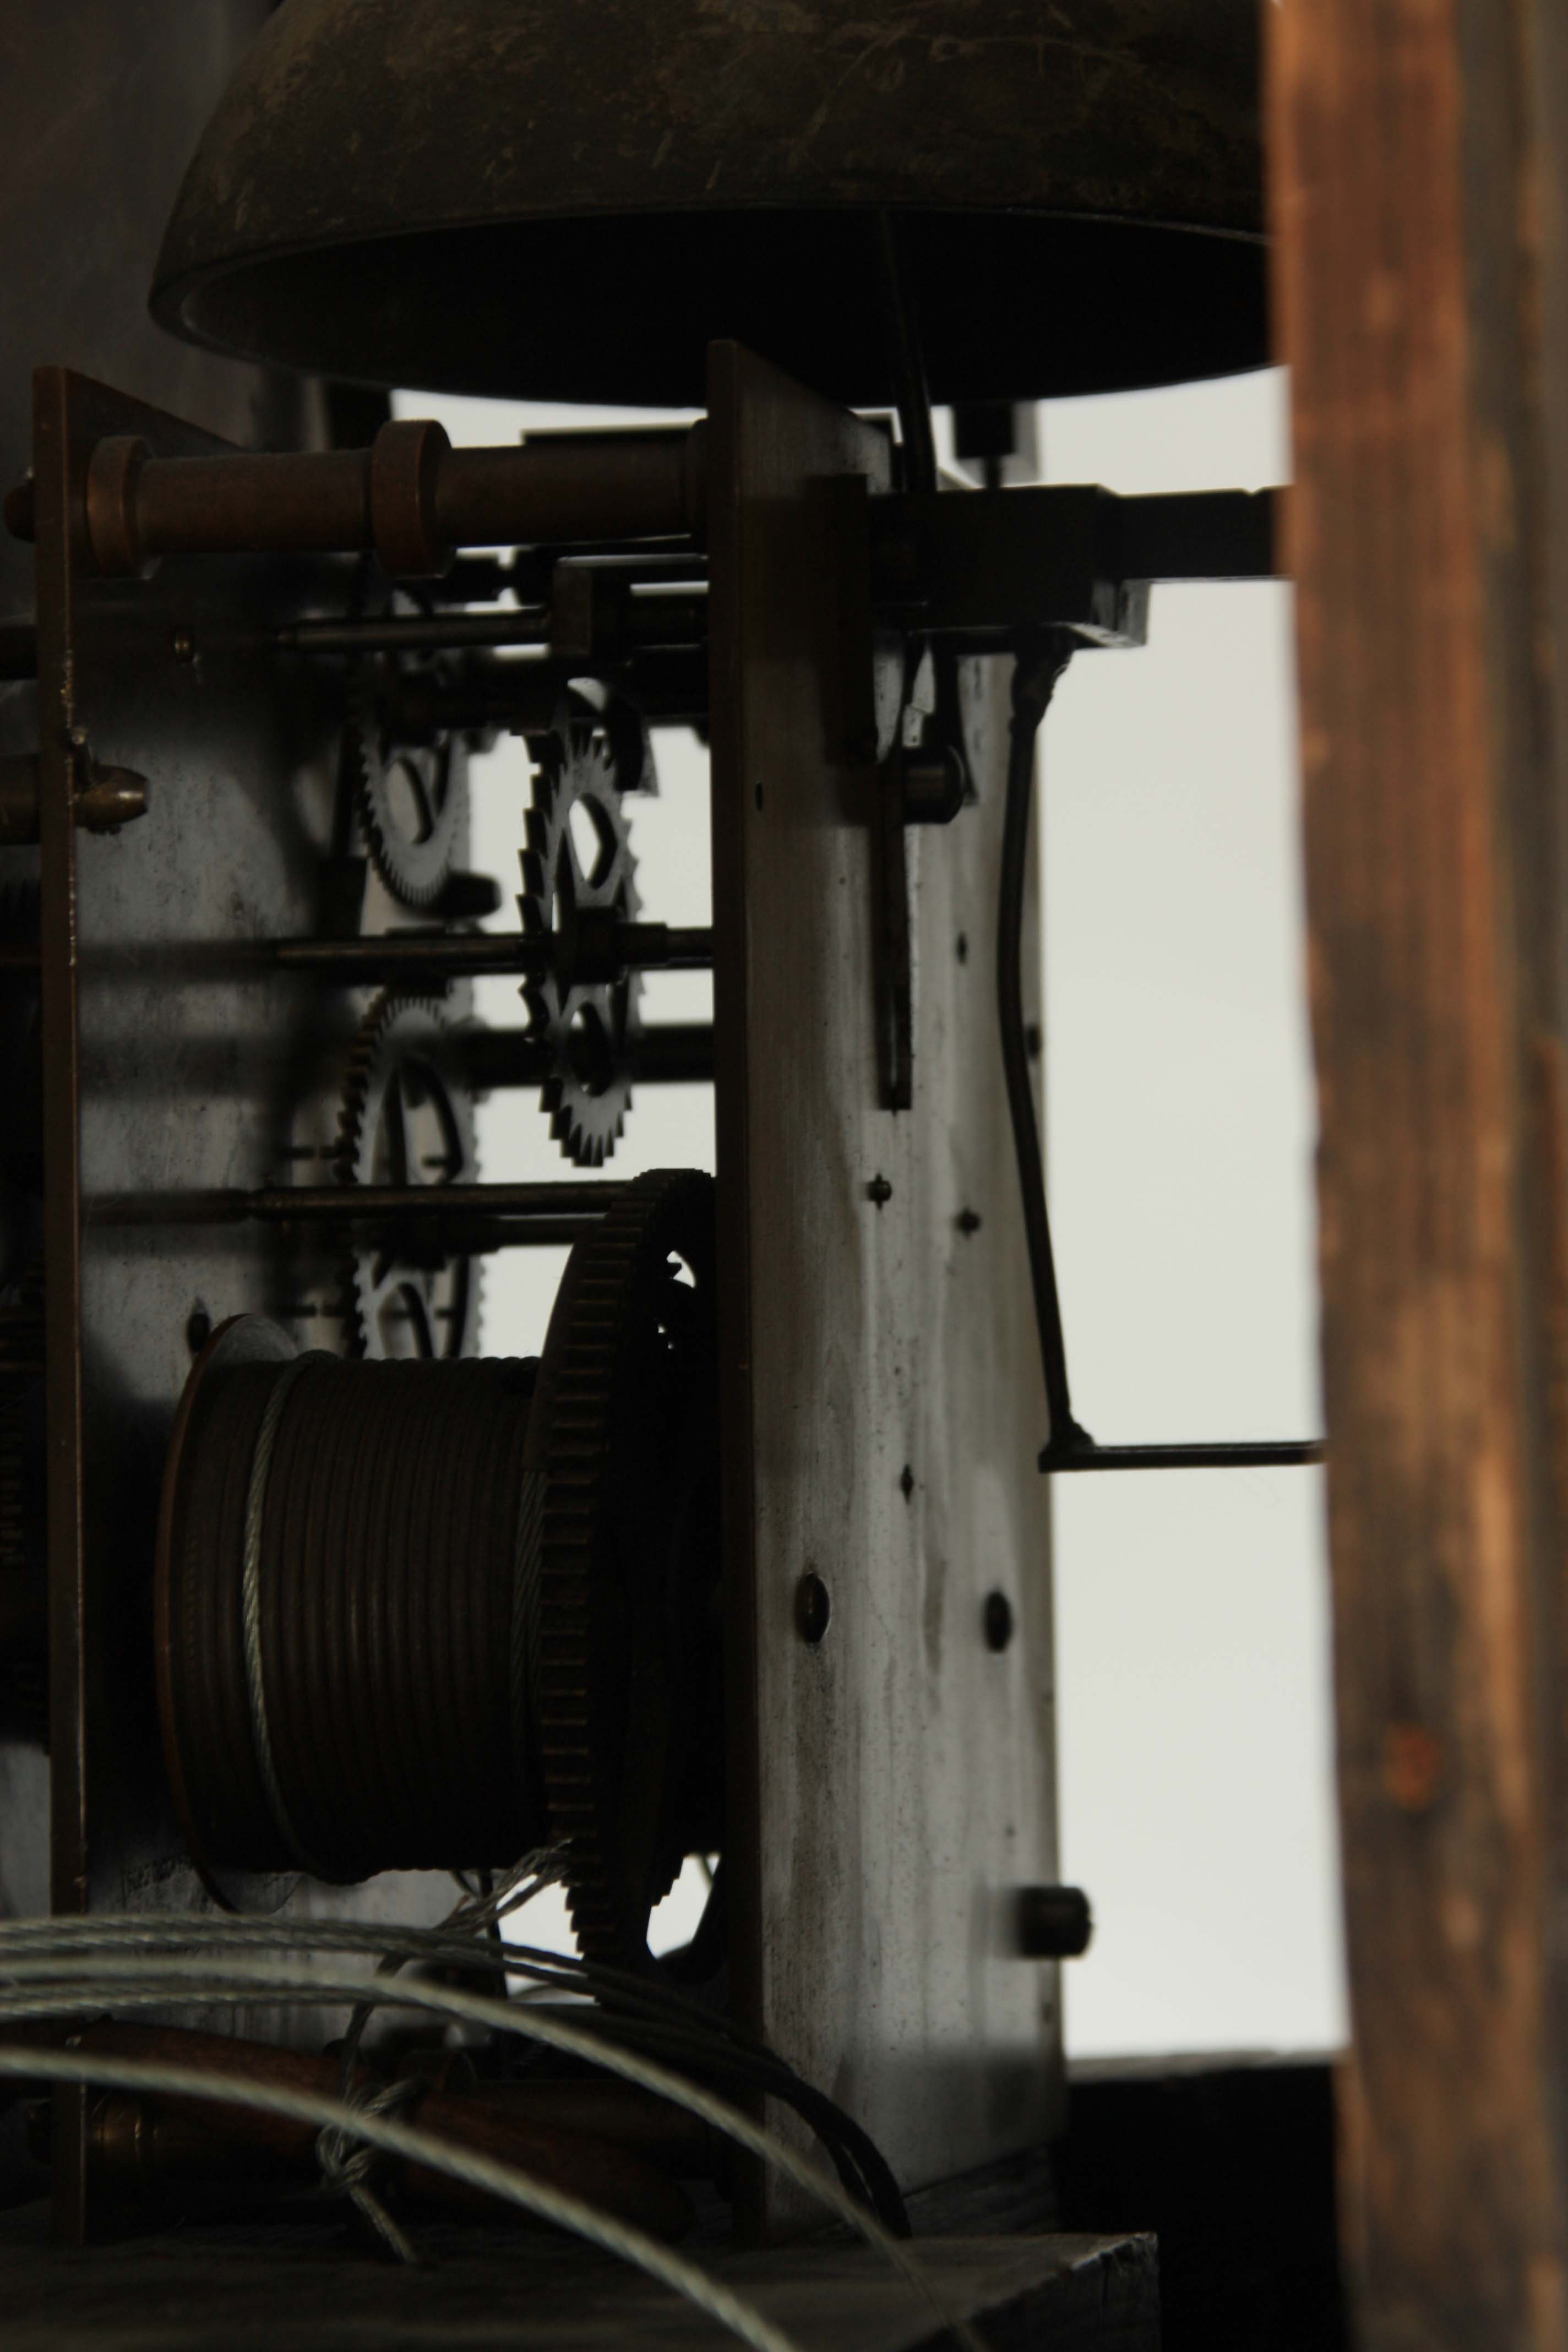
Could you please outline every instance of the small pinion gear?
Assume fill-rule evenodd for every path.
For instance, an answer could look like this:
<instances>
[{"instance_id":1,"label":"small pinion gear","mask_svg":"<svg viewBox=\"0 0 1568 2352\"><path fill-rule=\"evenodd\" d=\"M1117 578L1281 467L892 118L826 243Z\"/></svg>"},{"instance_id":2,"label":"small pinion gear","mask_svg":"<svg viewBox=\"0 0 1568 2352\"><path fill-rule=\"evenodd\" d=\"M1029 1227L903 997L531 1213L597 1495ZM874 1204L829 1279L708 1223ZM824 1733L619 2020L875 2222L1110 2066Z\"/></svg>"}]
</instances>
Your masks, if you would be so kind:
<instances>
[{"instance_id":1,"label":"small pinion gear","mask_svg":"<svg viewBox=\"0 0 1568 2352\"><path fill-rule=\"evenodd\" d=\"M612 1152L630 1105L629 1052L639 1023L641 979L633 971L613 979L583 977L584 919L635 920L639 902L613 734L602 715L576 698L563 707L552 731L534 745L535 769L521 861L523 887L518 902L524 932L555 935L556 957L549 973L528 980L522 990L532 1035L549 1048L549 1073L542 1087L542 1106L566 1156L578 1166L599 1167Z\"/></svg>"},{"instance_id":2,"label":"small pinion gear","mask_svg":"<svg viewBox=\"0 0 1568 2352\"><path fill-rule=\"evenodd\" d=\"M658 1171L635 1180L573 1250L552 1314L530 1412L521 1588L531 1594L531 1702L553 1838L566 1841L568 1904L580 1948L589 1959L646 1969L648 1914L671 1886L684 1857L722 1836L715 1796L721 1780L716 1342L712 1179L698 1171Z\"/></svg>"},{"instance_id":3,"label":"small pinion gear","mask_svg":"<svg viewBox=\"0 0 1568 2352\"><path fill-rule=\"evenodd\" d=\"M460 732L438 730L426 743L399 740L395 719L396 668L390 656L374 656L355 663L349 675L344 751L358 819L371 863L388 891L404 906L419 910L429 908L439 899L467 838L468 745Z\"/></svg>"},{"instance_id":4,"label":"small pinion gear","mask_svg":"<svg viewBox=\"0 0 1568 2352\"><path fill-rule=\"evenodd\" d=\"M368 1010L351 1051L340 1110L337 1174L344 1184L428 1185L474 1181L476 1157L471 1101L453 1062L448 1028L435 1004L385 992ZM479 1339L479 1260L421 1248L417 1225L402 1235L378 1238L353 1250L344 1270L351 1352L370 1357L456 1358L476 1352Z\"/></svg>"}]
</instances>

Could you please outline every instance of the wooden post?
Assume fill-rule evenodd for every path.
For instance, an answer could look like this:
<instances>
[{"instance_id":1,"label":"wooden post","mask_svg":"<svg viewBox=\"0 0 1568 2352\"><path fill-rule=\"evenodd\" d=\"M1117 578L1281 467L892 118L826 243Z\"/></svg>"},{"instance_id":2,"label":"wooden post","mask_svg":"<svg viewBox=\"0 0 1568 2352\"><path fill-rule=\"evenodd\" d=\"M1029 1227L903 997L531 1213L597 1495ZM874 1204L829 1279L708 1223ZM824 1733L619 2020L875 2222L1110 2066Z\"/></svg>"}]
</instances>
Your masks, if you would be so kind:
<instances>
[{"instance_id":1,"label":"wooden post","mask_svg":"<svg viewBox=\"0 0 1568 2352\"><path fill-rule=\"evenodd\" d=\"M1293 501L1314 1028L1321 1109L1321 1238L1341 1800L1354 2045L1342 2107L1343 2229L1366 2347L1561 2347L1568 2341L1562 2115L1565 1895L1564 1570L1568 1566L1568 1089L1563 811L1568 701L1568 368L1564 338L1568 43L1560 0L1281 0L1267 7L1278 331L1292 371L1298 486Z\"/></svg>"}]
</instances>

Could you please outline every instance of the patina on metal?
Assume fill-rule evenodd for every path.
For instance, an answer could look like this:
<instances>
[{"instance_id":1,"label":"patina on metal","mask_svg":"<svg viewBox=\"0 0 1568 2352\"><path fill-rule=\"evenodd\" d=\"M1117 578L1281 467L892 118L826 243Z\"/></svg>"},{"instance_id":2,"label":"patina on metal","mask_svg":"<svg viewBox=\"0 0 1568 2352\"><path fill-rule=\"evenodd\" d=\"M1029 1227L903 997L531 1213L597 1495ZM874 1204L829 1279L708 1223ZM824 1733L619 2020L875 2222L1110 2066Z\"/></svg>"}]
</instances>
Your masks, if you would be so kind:
<instances>
[{"instance_id":1,"label":"patina on metal","mask_svg":"<svg viewBox=\"0 0 1568 2352\"><path fill-rule=\"evenodd\" d=\"M894 389L873 280L885 215L897 214L923 329L932 396L946 401L1037 396L1171 382L1260 364L1267 353L1256 0L829 0L717 8L707 0L580 0L569 8L519 8L513 0L410 0L370 9L353 0L285 0L239 68L200 143L174 212L154 278L154 315L190 341L356 381L517 396L701 405L706 343L731 336L832 396L868 405Z\"/></svg>"}]
</instances>

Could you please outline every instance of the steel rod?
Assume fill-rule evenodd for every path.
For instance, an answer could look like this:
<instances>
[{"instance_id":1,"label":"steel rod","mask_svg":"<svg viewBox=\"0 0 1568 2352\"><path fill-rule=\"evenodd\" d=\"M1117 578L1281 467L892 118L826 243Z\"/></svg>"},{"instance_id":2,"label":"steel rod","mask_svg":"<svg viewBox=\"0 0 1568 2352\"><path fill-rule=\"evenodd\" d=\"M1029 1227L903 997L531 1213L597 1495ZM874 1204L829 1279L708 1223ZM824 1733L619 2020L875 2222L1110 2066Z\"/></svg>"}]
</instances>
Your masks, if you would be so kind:
<instances>
[{"instance_id":1,"label":"steel rod","mask_svg":"<svg viewBox=\"0 0 1568 2352\"><path fill-rule=\"evenodd\" d=\"M311 974L346 987L384 980L435 981L490 975L528 976L554 969L561 951L559 934L489 933L393 933L345 939L310 938L248 943L212 942L219 956L237 956L241 970L255 973L270 968ZM651 969L708 970L712 962L712 932L709 927L684 928L637 923L620 925L607 940L604 954L580 954L576 968L581 977L597 979L626 971ZM0 972L37 972L41 956L37 941L0 941ZM214 976L223 976L226 963L214 966Z\"/></svg>"},{"instance_id":2,"label":"steel rod","mask_svg":"<svg viewBox=\"0 0 1568 2352\"><path fill-rule=\"evenodd\" d=\"M1040 1458L1040 1468L1052 1472L1066 1472L1247 1468L1311 1466L1326 1459L1323 1441L1245 1441L1204 1443L1101 1445L1089 1439L1063 1445L1047 1444Z\"/></svg>"},{"instance_id":3,"label":"steel rod","mask_svg":"<svg viewBox=\"0 0 1568 2352\"><path fill-rule=\"evenodd\" d=\"M307 618L279 626L269 633L268 642L279 650L323 655L529 647L551 644L552 614L546 606L531 606L510 612L365 619ZM706 644L706 598L700 593L683 589L631 597L626 613L625 637L626 650L673 650Z\"/></svg>"},{"instance_id":4,"label":"steel rod","mask_svg":"<svg viewBox=\"0 0 1568 2352\"><path fill-rule=\"evenodd\" d=\"M449 1049L469 1087L481 1092L542 1085L555 1066L551 1047L524 1028L478 1028L455 1034ZM713 1035L710 1024L658 1024L636 1030L626 1043L626 1057L634 1084L697 1083L711 1080L713 1074Z\"/></svg>"},{"instance_id":5,"label":"steel rod","mask_svg":"<svg viewBox=\"0 0 1568 2352\"><path fill-rule=\"evenodd\" d=\"M393 933L370 937L286 940L270 943L270 959L283 970L308 972L346 985L400 979L428 979L544 973L560 961L559 934L486 933L459 935ZM584 977L602 977L605 970L707 969L712 962L712 935L710 928L678 929L661 924L618 925L604 958L578 960Z\"/></svg>"},{"instance_id":6,"label":"steel rod","mask_svg":"<svg viewBox=\"0 0 1568 2352\"><path fill-rule=\"evenodd\" d=\"M238 1217L279 1223L382 1223L474 1216L493 1220L603 1216L626 1187L616 1181L564 1179L556 1181L405 1186L346 1184L269 1187L234 1194Z\"/></svg>"},{"instance_id":7,"label":"steel rod","mask_svg":"<svg viewBox=\"0 0 1568 2352\"><path fill-rule=\"evenodd\" d=\"M472 662L458 685L432 684L414 675L400 681L397 709L402 721L411 728L505 728L526 732L550 725L561 690L584 675L584 664L570 657L550 654L541 657ZM595 667L595 673L622 688L652 725L701 724L710 707L706 645L700 647L651 651L637 648L626 656Z\"/></svg>"},{"instance_id":8,"label":"steel rod","mask_svg":"<svg viewBox=\"0 0 1568 2352\"><path fill-rule=\"evenodd\" d=\"M1024 1011L1022 949L1036 747L1041 719L1071 656L1072 643L1063 633L1050 632L1019 647L1015 671L999 898L997 952L997 997L1005 1087L1018 1171L1050 1433L1040 1466L1049 1467L1051 1454L1092 1442L1073 1417Z\"/></svg>"},{"instance_id":9,"label":"steel rod","mask_svg":"<svg viewBox=\"0 0 1568 2352\"><path fill-rule=\"evenodd\" d=\"M1017 649L1005 806L998 925L997 985L1005 1076L1019 1176L1050 1432L1037 1465L1045 1473L1307 1466L1325 1459L1321 1440L1100 1445L1073 1415L1024 1013L1022 946L1030 812L1038 729L1072 651L1072 639L1058 630L1024 640Z\"/></svg>"},{"instance_id":10,"label":"steel rod","mask_svg":"<svg viewBox=\"0 0 1568 2352\"><path fill-rule=\"evenodd\" d=\"M616 1181L564 1179L541 1181L398 1186L341 1183L86 1196L82 1202L84 1228L234 1225L257 1221L269 1223L405 1225L444 1223L515 1226L545 1223L577 1226L599 1220L626 1187Z\"/></svg>"},{"instance_id":11,"label":"steel rod","mask_svg":"<svg viewBox=\"0 0 1568 2352\"><path fill-rule=\"evenodd\" d=\"M550 615L544 607L531 607L497 614L454 614L427 618L353 620L308 618L278 627L269 633L269 642L279 650L325 655L376 652L530 646L547 643Z\"/></svg>"}]
</instances>

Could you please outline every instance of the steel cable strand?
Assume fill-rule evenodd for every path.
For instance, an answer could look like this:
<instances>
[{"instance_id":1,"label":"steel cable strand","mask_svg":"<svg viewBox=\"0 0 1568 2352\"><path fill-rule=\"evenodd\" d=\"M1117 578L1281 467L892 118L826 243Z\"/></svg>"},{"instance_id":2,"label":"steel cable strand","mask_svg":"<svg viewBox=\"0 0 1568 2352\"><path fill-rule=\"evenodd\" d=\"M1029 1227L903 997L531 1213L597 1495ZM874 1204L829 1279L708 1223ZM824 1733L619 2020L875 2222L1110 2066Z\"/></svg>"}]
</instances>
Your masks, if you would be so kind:
<instances>
[{"instance_id":1,"label":"steel cable strand","mask_svg":"<svg viewBox=\"0 0 1568 2352\"><path fill-rule=\"evenodd\" d=\"M499 2200L509 2202L633 2265L666 2286L759 2352L805 2352L797 2340L772 2323L752 2304L695 2264L637 2230L515 2167L479 2157L368 2106L355 2106L327 2095L171 2063L0 2046L0 2077L43 2079L239 2105L341 2134L396 2158L442 2172Z\"/></svg>"},{"instance_id":2,"label":"steel cable strand","mask_svg":"<svg viewBox=\"0 0 1568 2352\"><path fill-rule=\"evenodd\" d=\"M846 2189L898 2237L910 2234L901 2195L876 2145L852 2117L799 2077L764 2044L736 2032L725 2037L713 2030L722 2022L679 1995L645 2002L646 1979L625 1979L625 1996L652 2012L642 2016L599 2008L598 2022L655 2057L678 2057L700 2076L745 2092L763 2091L796 2108L826 2149ZM303 1947L376 1955L383 1974L392 1944L399 1957L417 1963L470 1967L474 1957L471 1946L442 1937L439 1930L388 1930L343 1922L285 1923L226 1918L200 1922L199 1942L289 1950ZM84 1945L103 1950L189 1951L193 1939L185 1924L139 1914L86 1919L61 1936L58 1923L0 1923L0 1951L26 1938L23 1948L79 1956ZM508 1947L509 1969L531 1974L552 1989L581 1995L589 1971L567 1956L537 1954L538 1966L527 1957L531 1948ZM661 2005L677 2012L669 2022L660 2019ZM507 1901L507 1890L498 1889L492 1902Z\"/></svg>"},{"instance_id":3,"label":"steel cable strand","mask_svg":"<svg viewBox=\"0 0 1568 2352\"><path fill-rule=\"evenodd\" d=\"M372 2182L378 2151L359 2134L352 2136L337 2126L327 2126L317 2136L314 2151L327 2192L347 2198L367 2221L392 2254L408 2266L417 2265L418 2257L415 2247L383 2203ZM342 2094L343 2104L356 2114L388 2115L420 2096L425 2086L416 2079L392 2082L376 2090L363 2093L352 2085Z\"/></svg>"},{"instance_id":4,"label":"steel cable strand","mask_svg":"<svg viewBox=\"0 0 1568 2352\"><path fill-rule=\"evenodd\" d=\"M832 2176L728 2103L656 2062L586 2030L526 2015L515 2005L417 1979L346 1978L230 1961L225 1969L206 1963L126 1958L96 1962L91 1971L58 1959L6 1964L0 1971L0 2017L78 2016L85 2007L155 2007L192 2002L241 2006L261 1996L317 2007L370 2006L419 2010L511 2032L614 2074L692 2113L781 2170L907 2271L902 2247L863 2203L850 2196Z\"/></svg>"},{"instance_id":5,"label":"steel cable strand","mask_svg":"<svg viewBox=\"0 0 1568 2352\"><path fill-rule=\"evenodd\" d=\"M829 2152L845 2189L877 2216L893 2237L910 2235L900 2190L875 2143L849 2116L771 2053L728 2049L721 2053L710 2043L652 2022L636 2026L634 2045L656 2059L672 2061L681 2053L699 2077L721 2078L731 2090L763 2093L794 2107Z\"/></svg>"},{"instance_id":6,"label":"steel cable strand","mask_svg":"<svg viewBox=\"0 0 1568 2352\"><path fill-rule=\"evenodd\" d=\"M509 1973L528 1973L554 1990L598 1992L600 2026L650 2044L653 2055L679 2053L708 2076L726 2078L745 2090L762 2090L797 2108L832 2156L841 2179L898 2236L909 2235L901 2195L879 2151L857 2122L762 2043L668 1988L653 1988L647 1979L522 1946L502 1946L500 1955ZM343 1922L287 1923L227 1917L188 1924L200 1929L196 1942L288 1949L301 1947L378 1954L433 1965L471 1966L473 1948L436 1929L391 1930ZM82 1949L84 1943L106 1950L190 1948L193 1939L184 1923L137 1914L89 1917L60 1933L61 1923L0 1923L0 1951L26 1938L26 1948ZM515 1899L504 1885L484 1903L487 1909ZM845 2167L846 2144L856 2152Z\"/></svg>"},{"instance_id":7,"label":"steel cable strand","mask_svg":"<svg viewBox=\"0 0 1568 2352\"><path fill-rule=\"evenodd\" d=\"M528 1855L509 1872L501 1885L476 1896L466 1892L437 1929L443 1939L466 1955L469 1948L465 1928L481 1936L496 1916L500 1906L510 1899L522 1900L561 1875L560 1856L552 1851ZM347 2157L341 2135L321 2133L316 2145L323 2180L349 2196L397 2257L410 2265L418 2260L413 2245L386 2211L365 2178L367 2168L357 2156ZM355 2104L355 2078L363 2038L373 2014L373 2004L363 2000L354 2008L342 2045L339 2094L346 2104ZM406 1956L383 1950L375 1974L391 1978L410 1963Z\"/></svg>"},{"instance_id":8,"label":"steel cable strand","mask_svg":"<svg viewBox=\"0 0 1568 2352\"><path fill-rule=\"evenodd\" d=\"M522 2006L421 1981L328 1976L253 1963L217 1970L204 1962L97 1961L90 1971L67 1958L9 1959L0 1960L1 2019L77 2017L91 2007L165 2007L193 2000L243 2007L261 1996L314 2006L353 2006L360 2001L436 2013L521 2037L608 2071L690 2112L772 2166L829 2209L892 2266L971 2352L984 2352L976 2335L952 2315L907 2247L828 2172L743 2113L664 2066L584 2029L528 2014Z\"/></svg>"}]
</instances>

